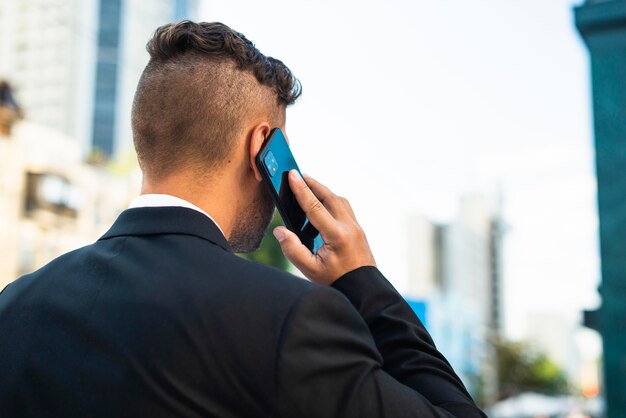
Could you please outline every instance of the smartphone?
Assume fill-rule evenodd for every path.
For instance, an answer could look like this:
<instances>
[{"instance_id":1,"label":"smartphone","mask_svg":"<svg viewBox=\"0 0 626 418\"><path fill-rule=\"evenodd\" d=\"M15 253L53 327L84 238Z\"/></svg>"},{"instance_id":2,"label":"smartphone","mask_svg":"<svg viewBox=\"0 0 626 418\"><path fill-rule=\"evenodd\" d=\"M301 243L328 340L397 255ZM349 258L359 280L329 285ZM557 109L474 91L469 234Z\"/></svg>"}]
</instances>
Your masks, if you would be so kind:
<instances>
[{"instance_id":1,"label":"smartphone","mask_svg":"<svg viewBox=\"0 0 626 418\"><path fill-rule=\"evenodd\" d=\"M301 174L298 166L292 154L288 144L280 128L274 128L264 142L256 158L256 164L264 181L269 189L278 210L286 227L297 235L305 246L315 254L324 243L318 231L308 220L304 212L299 205L290 187L288 180L288 173L294 168Z\"/></svg>"}]
</instances>

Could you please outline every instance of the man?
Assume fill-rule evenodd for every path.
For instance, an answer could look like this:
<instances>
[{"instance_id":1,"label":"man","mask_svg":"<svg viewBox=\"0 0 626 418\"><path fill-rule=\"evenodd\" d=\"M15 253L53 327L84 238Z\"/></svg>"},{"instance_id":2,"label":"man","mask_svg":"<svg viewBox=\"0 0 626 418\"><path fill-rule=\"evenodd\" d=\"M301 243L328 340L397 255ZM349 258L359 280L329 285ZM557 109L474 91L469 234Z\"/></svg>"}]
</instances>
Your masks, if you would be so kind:
<instances>
[{"instance_id":1,"label":"man","mask_svg":"<svg viewBox=\"0 0 626 418\"><path fill-rule=\"evenodd\" d=\"M366 239L347 201L311 178L303 179L293 171L288 180L297 200L327 243L313 256L293 233L280 227L273 231L285 254L312 282L237 257L234 253L257 249L275 209L253 160L272 127L285 128L285 110L300 94L300 84L282 62L263 55L242 35L219 23L184 22L159 27L147 47L151 57L138 85L132 113L133 138L144 177L141 194L98 242L67 254L7 286L0 297L0 417L102 417L484 417L408 305L378 271Z\"/></svg>"}]
</instances>

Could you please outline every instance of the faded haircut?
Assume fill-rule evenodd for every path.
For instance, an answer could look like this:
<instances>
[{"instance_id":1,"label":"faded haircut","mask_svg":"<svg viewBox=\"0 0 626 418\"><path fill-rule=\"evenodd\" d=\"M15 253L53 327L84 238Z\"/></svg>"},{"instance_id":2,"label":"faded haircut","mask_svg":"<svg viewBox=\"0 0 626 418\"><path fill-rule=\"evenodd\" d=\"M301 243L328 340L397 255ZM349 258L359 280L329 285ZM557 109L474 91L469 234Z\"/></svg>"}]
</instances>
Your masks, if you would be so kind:
<instances>
[{"instance_id":1,"label":"faded haircut","mask_svg":"<svg viewBox=\"0 0 626 418\"><path fill-rule=\"evenodd\" d=\"M162 178L184 167L208 173L223 163L233 149L237 140L244 135L250 121L261 116L268 115L270 123L277 125L284 117L284 109L295 102L301 93L301 84L281 61L264 55L242 34L221 23L198 23L184 21L159 27L146 46L151 57L139 81L132 108L132 128L135 147L144 173L155 179Z\"/></svg>"}]
</instances>

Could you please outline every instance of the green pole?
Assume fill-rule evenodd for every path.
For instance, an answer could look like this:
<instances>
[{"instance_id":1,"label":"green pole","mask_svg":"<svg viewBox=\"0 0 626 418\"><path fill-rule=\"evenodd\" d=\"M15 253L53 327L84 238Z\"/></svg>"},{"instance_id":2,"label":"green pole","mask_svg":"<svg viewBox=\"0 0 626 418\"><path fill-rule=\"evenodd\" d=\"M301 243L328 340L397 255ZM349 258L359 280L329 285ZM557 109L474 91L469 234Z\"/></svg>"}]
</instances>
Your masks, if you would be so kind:
<instances>
[{"instance_id":1,"label":"green pole","mask_svg":"<svg viewBox=\"0 0 626 418\"><path fill-rule=\"evenodd\" d=\"M604 387L608 418L626 418L626 0L590 0L574 10L576 25L590 52L592 81L596 163L598 194L602 283L600 289L603 304L595 314L587 316L601 334L603 343Z\"/></svg>"}]
</instances>

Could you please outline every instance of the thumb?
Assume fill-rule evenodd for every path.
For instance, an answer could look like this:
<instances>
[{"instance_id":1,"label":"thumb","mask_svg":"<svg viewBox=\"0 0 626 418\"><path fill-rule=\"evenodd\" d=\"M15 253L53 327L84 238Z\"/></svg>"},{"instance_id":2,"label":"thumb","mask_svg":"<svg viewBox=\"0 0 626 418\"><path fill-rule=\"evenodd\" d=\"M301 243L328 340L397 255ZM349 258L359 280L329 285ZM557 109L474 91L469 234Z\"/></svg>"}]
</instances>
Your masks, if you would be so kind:
<instances>
[{"instance_id":1,"label":"thumb","mask_svg":"<svg viewBox=\"0 0 626 418\"><path fill-rule=\"evenodd\" d=\"M303 245L297 235L283 226L274 228L273 233L275 237L279 242L283 253L294 265L298 269L303 272L312 270L312 266L315 262L315 257L306 246Z\"/></svg>"}]
</instances>

